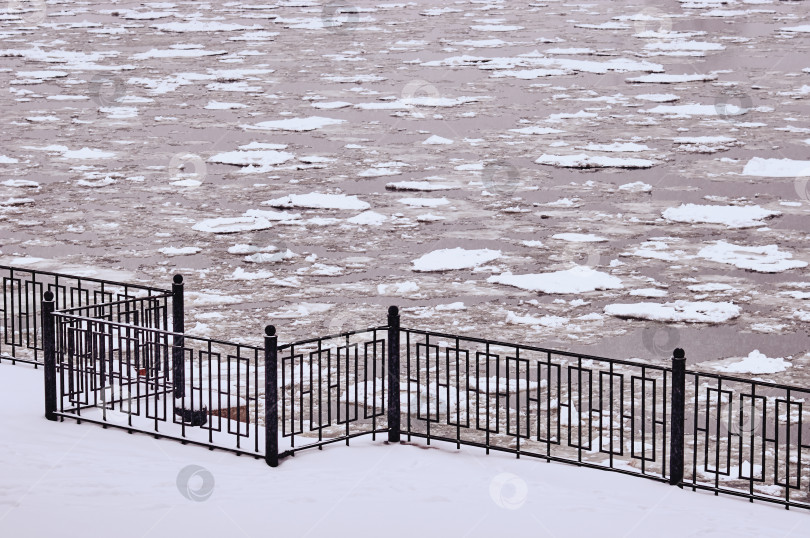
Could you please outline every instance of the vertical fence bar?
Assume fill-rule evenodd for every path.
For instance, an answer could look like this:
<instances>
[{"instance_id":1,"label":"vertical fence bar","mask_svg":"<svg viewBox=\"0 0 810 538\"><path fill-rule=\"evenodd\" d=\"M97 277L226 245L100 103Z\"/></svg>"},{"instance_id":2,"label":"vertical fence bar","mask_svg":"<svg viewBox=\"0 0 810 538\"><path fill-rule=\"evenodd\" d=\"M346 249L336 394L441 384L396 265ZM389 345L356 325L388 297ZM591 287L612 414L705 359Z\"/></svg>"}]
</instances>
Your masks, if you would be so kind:
<instances>
[{"instance_id":1,"label":"vertical fence bar","mask_svg":"<svg viewBox=\"0 0 810 538\"><path fill-rule=\"evenodd\" d=\"M685 353L683 349L677 348L673 351L672 365L671 418L670 461L670 484L680 486L683 478L684 468L684 435L685 413Z\"/></svg>"},{"instance_id":2,"label":"vertical fence bar","mask_svg":"<svg viewBox=\"0 0 810 538\"><path fill-rule=\"evenodd\" d=\"M388 421L388 443L399 443L401 426L400 403L400 318L398 306L390 306L388 310Z\"/></svg>"},{"instance_id":3,"label":"vertical fence bar","mask_svg":"<svg viewBox=\"0 0 810 538\"><path fill-rule=\"evenodd\" d=\"M278 467L278 403L277 368L278 364L277 349L277 338L275 326L269 325L265 329L265 342L264 346L265 362L265 462L272 467Z\"/></svg>"},{"instance_id":4,"label":"vertical fence bar","mask_svg":"<svg viewBox=\"0 0 810 538\"><path fill-rule=\"evenodd\" d=\"M54 294L49 290L44 293L41 309L42 315L42 331L44 358L44 379L45 401L45 415L46 419L53 421L57 420L55 413L57 408L56 365L56 345L55 322L53 314L55 306L54 299Z\"/></svg>"},{"instance_id":5,"label":"vertical fence bar","mask_svg":"<svg viewBox=\"0 0 810 538\"><path fill-rule=\"evenodd\" d=\"M184 338L181 333L184 333L184 288L182 275L178 274L173 277L172 289L173 323L172 332L177 333L173 337L172 355L173 360L174 398L183 398L185 395L184 362L183 357Z\"/></svg>"}]
</instances>

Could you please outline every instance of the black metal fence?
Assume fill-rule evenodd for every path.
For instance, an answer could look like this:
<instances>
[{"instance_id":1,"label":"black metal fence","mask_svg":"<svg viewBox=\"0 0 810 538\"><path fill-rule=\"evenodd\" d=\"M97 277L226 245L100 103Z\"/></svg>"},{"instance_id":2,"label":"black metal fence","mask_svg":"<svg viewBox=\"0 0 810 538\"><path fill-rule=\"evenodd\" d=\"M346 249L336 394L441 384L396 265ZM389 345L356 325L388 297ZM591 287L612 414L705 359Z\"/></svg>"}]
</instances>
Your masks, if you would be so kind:
<instances>
[{"instance_id":1,"label":"black metal fence","mask_svg":"<svg viewBox=\"0 0 810 538\"><path fill-rule=\"evenodd\" d=\"M57 284L36 288L43 293L41 335L44 362L46 417L53 420L77 419L261 457L271 466L299 451L368 435L386 434L388 442L399 442L401 436L463 445L630 474L676 485L810 509L810 418L808 408L810 389L685 370L684 350L675 350L670 367L401 327L397 307L390 307L386 325L280 345L274 327L267 326L262 347L183 334L183 278L176 277L170 293L148 287L135 297L109 295L117 283L99 282L100 303L75 305L57 311ZM168 329L168 300L172 300L172 325ZM29 271L31 285L43 279ZM26 314L37 308L28 300ZM87 290L85 282L72 288Z\"/></svg>"},{"instance_id":2,"label":"black metal fence","mask_svg":"<svg viewBox=\"0 0 810 538\"><path fill-rule=\"evenodd\" d=\"M171 299L171 291L142 285L122 283L87 277L82 277L37 270L0 265L0 276L2 280L2 301L0 308L2 319L0 326L0 362L4 360L17 361L38 365L43 362L40 302L46 290L54 293L55 309L76 309L84 307L106 309L109 316L118 308L117 314L131 317L142 316L135 322L158 328L168 328L168 303ZM129 302L137 298L148 299L141 311L126 312L138 308ZM92 313L90 309L82 314Z\"/></svg>"}]
</instances>

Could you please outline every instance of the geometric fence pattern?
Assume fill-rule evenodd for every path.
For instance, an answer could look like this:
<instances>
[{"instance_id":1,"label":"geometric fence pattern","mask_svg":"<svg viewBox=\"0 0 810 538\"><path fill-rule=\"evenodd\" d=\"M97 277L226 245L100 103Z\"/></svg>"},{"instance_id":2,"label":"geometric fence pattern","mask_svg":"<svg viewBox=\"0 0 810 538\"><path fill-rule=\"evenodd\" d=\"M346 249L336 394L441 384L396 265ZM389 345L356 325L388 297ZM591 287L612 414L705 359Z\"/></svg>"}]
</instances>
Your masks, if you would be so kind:
<instances>
[{"instance_id":1,"label":"geometric fence pattern","mask_svg":"<svg viewBox=\"0 0 810 538\"><path fill-rule=\"evenodd\" d=\"M279 345L274 327L268 327L261 347L183 334L183 278L176 277L171 291L1 266L4 294L0 359L45 364L47 418L86 421L265 458L270 466L295 452L368 435L398 442L402 436L469 446L630 474L687 487L810 509L810 389L686 370L677 350L671 368L495 341L400 327L398 310L391 306L386 325Z\"/></svg>"}]
</instances>

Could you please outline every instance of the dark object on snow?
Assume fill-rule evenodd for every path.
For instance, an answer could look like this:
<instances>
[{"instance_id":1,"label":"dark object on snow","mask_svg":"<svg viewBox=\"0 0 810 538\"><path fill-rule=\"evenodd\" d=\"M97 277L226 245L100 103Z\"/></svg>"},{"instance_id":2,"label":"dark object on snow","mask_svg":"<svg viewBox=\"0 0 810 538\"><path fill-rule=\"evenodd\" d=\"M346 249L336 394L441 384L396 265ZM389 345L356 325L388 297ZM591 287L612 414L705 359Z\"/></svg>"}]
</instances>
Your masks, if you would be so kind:
<instances>
[{"instance_id":1,"label":"dark object on snow","mask_svg":"<svg viewBox=\"0 0 810 538\"><path fill-rule=\"evenodd\" d=\"M175 407L174 412L176 416L181 417L182 421L192 426L201 426L207 423L208 408L203 407L200 409L187 409L179 407Z\"/></svg>"}]
</instances>

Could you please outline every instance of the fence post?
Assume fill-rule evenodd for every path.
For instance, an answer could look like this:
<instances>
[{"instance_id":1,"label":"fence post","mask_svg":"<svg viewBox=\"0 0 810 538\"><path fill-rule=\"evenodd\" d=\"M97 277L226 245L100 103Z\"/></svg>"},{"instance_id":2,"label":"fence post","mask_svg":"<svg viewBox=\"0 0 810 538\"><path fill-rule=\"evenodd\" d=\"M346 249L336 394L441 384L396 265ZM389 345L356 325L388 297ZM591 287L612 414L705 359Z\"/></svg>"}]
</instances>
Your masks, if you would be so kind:
<instances>
[{"instance_id":1,"label":"fence post","mask_svg":"<svg viewBox=\"0 0 810 538\"><path fill-rule=\"evenodd\" d=\"M670 461L670 484L680 486L683 479L684 469L684 435L685 413L685 353L683 349L677 348L673 351L672 366L671 416Z\"/></svg>"},{"instance_id":2,"label":"fence post","mask_svg":"<svg viewBox=\"0 0 810 538\"><path fill-rule=\"evenodd\" d=\"M388 310L388 428L388 443L399 443L401 426L400 421L400 318L397 306L390 306Z\"/></svg>"},{"instance_id":3,"label":"fence post","mask_svg":"<svg viewBox=\"0 0 810 538\"><path fill-rule=\"evenodd\" d=\"M182 275L177 274L173 277L172 292L172 331L175 333L181 333L173 335L172 356L172 367L174 383L174 398L183 398L185 395L184 360L183 345L184 347L184 337L180 334L184 333L184 288Z\"/></svg>"},{"instance_id":4,"label":"fence post","mask_svg":"<svg viewBox=\"0 0 810 538\"><path fill-rule=\"evenodd\" d=\"M48 290L44 294L41 305L42 319L42 330L44 361L45 418L49 420L56 421L57 398L56 367L56 345L55 322L53 314L55 307L53 291Z\"/></svg>"},{"instance_id":5,"label":"fence post","mask_svg":"<svg viewBox=\"0 0 810 538\"><path fill-rule=\"evenodd\" d=\"M272 324L265 327L264 357L265 369L265 460L270 467L278 467L278 405L277 366L278 366L276 329Z\"/></svg>"}]
</instances>

